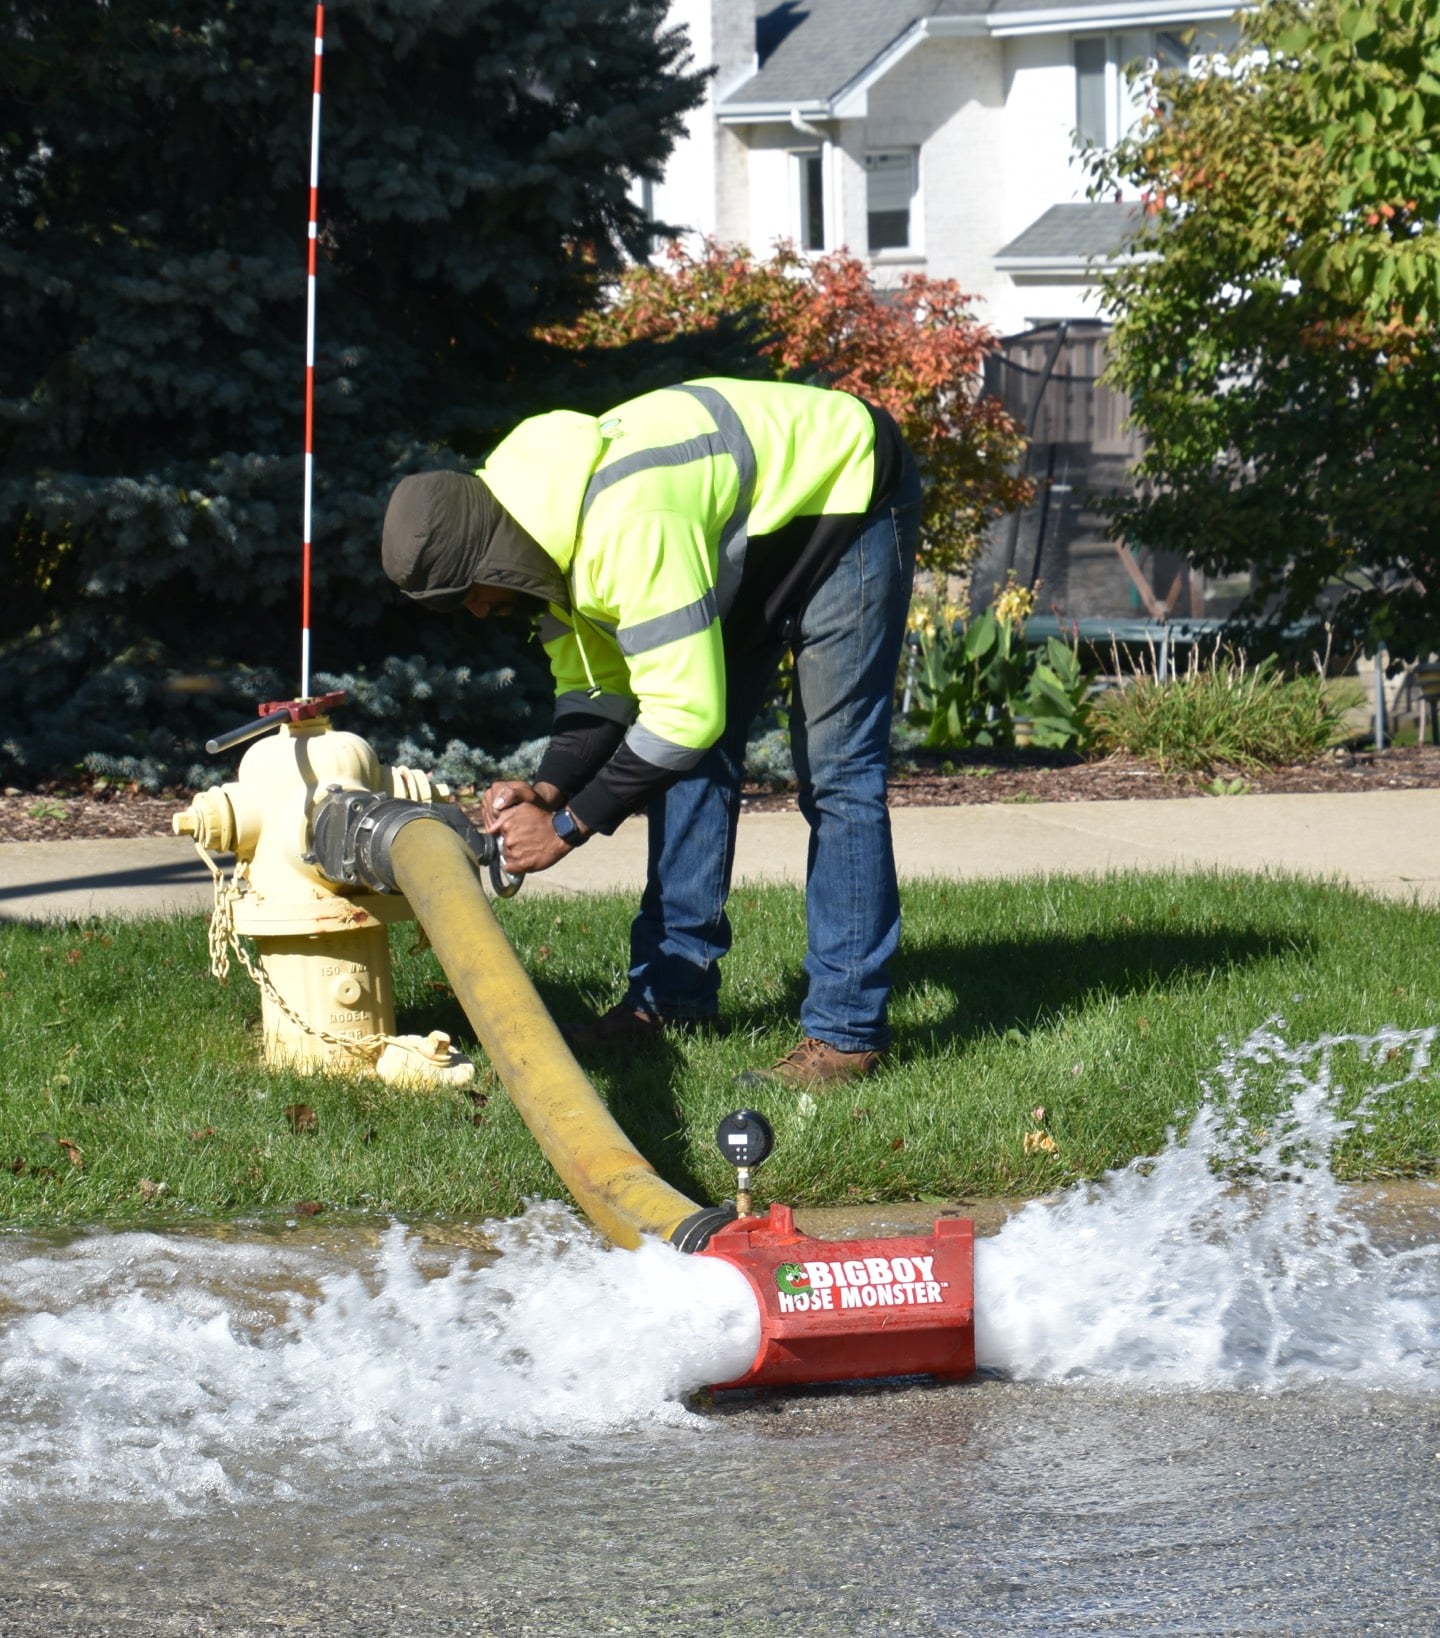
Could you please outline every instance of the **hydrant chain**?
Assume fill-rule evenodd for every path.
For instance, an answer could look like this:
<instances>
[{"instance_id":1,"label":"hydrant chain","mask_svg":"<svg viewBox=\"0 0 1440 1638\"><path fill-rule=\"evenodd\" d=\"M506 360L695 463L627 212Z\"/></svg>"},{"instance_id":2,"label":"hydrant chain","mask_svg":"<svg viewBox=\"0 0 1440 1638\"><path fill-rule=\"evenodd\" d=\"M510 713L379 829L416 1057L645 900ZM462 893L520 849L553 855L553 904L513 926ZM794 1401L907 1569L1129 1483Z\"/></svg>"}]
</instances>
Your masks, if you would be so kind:
<instances>
[{"instance_id":1,"label":"hydrant chain","mask_svg":"<svg viewBox=\"0 0 1440 1638\"><path fill-rule=\"evenodd\" d=\"M215 901L209 929L209 943L212 975L223 982L228 976L231 951L264 996L299 1029L325 1043L373 1060L388 1046L395 1045L409 1051L416 1050L412 1044L398 1037L383 1033L352 1037L339 1037L313 1024L299 1013L276 988L260 964L253 961L234 926L233 903L244 894L244 865L238 862L233 880L227 882L221 868L198 840L195 845L211 871L215 887Z\"/></svg>"}]
</instances>

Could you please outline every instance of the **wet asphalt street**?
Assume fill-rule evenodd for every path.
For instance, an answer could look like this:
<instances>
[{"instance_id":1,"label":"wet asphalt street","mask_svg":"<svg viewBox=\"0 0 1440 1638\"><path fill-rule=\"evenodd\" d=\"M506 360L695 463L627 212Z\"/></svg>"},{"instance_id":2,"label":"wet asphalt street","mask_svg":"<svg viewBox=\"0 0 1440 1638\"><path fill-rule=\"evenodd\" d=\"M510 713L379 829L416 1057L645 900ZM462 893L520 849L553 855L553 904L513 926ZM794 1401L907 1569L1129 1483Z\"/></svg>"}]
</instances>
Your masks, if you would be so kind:
<instances>
[{"instance_id":1,"label":"wet asphalt street","mask_svg":"<svg viewBox=\"0 0 1440 1638\"><path fill-rule=\"evenodd\" d=\"M1292 1394L1143 1392L978 1380L961 1386L818 1392L710 1406L701 1425L620 1439L546 1441L525 1458L482 1449L419 1475L394 1472L360 1496L340 1486L299 1506L222 1507L179 1521L88 1517L83 1507L23 1543L10 1536L0 1574L0 1632L11 1638L112 1634L494 1634L498 1635L753 1634L1432 1634L1440 1631L1440 1402L1433 1398L1314 1389Z\"/></svg>"}]
</instances>

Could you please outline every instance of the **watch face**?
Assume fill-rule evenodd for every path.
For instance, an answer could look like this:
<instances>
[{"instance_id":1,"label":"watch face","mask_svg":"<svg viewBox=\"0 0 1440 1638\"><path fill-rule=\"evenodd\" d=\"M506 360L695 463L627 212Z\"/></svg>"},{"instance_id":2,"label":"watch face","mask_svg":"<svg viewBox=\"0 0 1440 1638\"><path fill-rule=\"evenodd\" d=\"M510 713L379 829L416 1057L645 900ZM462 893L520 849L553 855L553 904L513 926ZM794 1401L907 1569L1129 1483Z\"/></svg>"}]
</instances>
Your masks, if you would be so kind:
<instances>
[{"instance_id":1,"label":"watch face","mask_svg":"<svg viewBox=\"0 0 1440 1638\"><path fill-rule=\"evenodd\" d=\"M578 826L568 811L562 810L553 816L552 825L556 835L563 841L572 844L579 840Z\"/></svg>"}]
</instances>

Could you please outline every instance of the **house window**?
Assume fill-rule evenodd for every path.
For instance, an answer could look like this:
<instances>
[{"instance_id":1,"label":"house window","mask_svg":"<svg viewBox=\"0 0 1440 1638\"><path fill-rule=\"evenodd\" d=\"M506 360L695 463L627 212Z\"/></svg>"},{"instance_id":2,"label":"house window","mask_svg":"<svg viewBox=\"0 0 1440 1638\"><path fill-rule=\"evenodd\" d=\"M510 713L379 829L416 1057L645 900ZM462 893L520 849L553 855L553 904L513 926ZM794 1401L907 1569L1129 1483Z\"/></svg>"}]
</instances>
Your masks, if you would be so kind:
<instances>
[{"instance_id":1,"label":"house window","mask_svg":"<svg viewBox=\"0 0 1440 1638\"><path fill-rule=\"evenodd\" d=\"M868 247L872 255L888 250L912 248L912 207L916 189L916 168L914 151L909 150L870 153L866 156Z\"/></svg>"},{"instance_id":2,"label":"house window","mask_svg":"<svg viewBox=\"0 0 1440 1638\"><path fill-rule=\"evenodd\" d=\"M1076 39L1074 47L1076 82L1076 130L1081 140L1102 147L1107 146L1110 140L1107 116L1108 105L1109 41L1102 36Z\"/></svg>"},{"instance_id":3,"label":"house window","mask_svg":"<svg viewBox=\"0 0 1440 1638\"><path fill-rule=\"evenodd\" d=\"M799 224L799 240L802 250L813 252L825 251L826 245L823 153L818 150L796 153L795 158L798 182Z\"/></svg>"},{"instance_id":4,"label":"house window","mask_svg":"<svg viewBox=\"0 0 1440 1638\"><path fill-rule=\"evenodd\" d=\"M1194 69L1196 65L1233 48L1239 39L1237 23L1219 22L1177 30L1128 30L1119 34L1077 37L1072 44L1076 81L1075 123L1077 136L1100 147L1111 147L1125 135L1137 118L1140 106L1138 95L1126 82L1126 69L1138 61L1153 69Z\"/></svg>"}]
</instances>

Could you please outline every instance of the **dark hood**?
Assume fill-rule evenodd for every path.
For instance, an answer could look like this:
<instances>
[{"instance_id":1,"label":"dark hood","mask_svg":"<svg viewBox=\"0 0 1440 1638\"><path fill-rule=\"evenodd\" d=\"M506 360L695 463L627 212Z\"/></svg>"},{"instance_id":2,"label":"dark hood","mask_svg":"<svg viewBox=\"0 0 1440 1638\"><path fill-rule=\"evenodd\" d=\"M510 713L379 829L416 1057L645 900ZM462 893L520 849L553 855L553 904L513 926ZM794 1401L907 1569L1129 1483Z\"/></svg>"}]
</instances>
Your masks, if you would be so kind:
<instances>
[{"instance_id":1,"label":"dark hood","mask_svg":"<svg viewBox=\"0 0 1440 1638\"><path fill-rule=\"evenodd\" d=\"M441 613L461 608L473 584L511 589L526 596L568 608L568 589L556 564L478 478L455 470L416 474L402 479L392 493L383 526L382 561L387 576L411 599Z\"/></svg>"}]
</instances>

